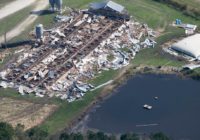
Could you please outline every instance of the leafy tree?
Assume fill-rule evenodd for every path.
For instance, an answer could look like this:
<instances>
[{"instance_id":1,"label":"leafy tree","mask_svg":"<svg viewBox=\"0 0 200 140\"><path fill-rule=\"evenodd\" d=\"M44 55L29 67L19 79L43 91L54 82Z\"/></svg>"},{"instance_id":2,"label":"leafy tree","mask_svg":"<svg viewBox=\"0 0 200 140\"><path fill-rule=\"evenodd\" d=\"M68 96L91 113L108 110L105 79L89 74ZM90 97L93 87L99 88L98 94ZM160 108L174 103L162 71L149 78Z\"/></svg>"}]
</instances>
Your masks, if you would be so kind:
<instances>
[{"instance_id":1,"label":"leafy tree","mask_svg":"<svg viewBox=\"0 0 200 140\"><path fill-rule=\"evenodd\" d=\"M106 135L102 132L97 132L97 135L96 133L98 140L108 140L108 136Z\"/></svg>"},{"instance_id":2,"label":"leafy tree","mask_svg":"<svg viewBox=\"0 0 200 140\"><path fill-rule=\"evenodd\" d=\"M99 132L95 133L91 131L88 131L87 135L87 139L90 140L109 140L110 138L110 137L102 132Z\"/></svg>"},{"instance_id":3,"label":"leafy tree","mask_svg":"<svg viewBox=\"0 0 200 140\"><path fill-rule=\"evenodd\" d=\"M75 140L83 140L84 138L82 134L80 133L76 133L78 134L71 134L72 139Z\"/></svg>"},{"instance_id":4,"label":"leafy tree","mask_svg":"<svg viewBox=\"0 0 200 140\"><path fill-rule=\"evenodd\" d=\"M13 127L9 124L4 122L0 122L0 140L13 140L14 135L14 131Z\"/></svg>"},{"instance_id":5,"label":"leafy tree","mask_svg":"<svg viewBox=\"0 0 200 140\"><path fill-rule=\"evenodd\" d=\"M115 135L111 135L109 138L109 140L116 140L116 136Z\"/></svg>"},{"instance_id":6,"label":"leafy tree","mask_svg":"<svg viewBox=\"0 0 200 140\"><path fill-rule=\"evenodd\" d=\"M62 133L59 138L59 140L70 140L70 135L65 133Z\"/></svg>"},{"instance_id":7,"label":"leafy tree","mask_svg":"<svg viewBox=\"0 0 200 140\"><path fill-rule=\"evenodd\" d=\"M88 131L87 134L87 139L90 140L97 140L96 137L95 133L91 131Z\"/></svg>"},{"instance_id":8,"label":"leafy tree","mask_svg":"<svg viewBox=\"0 0 200 140\"><path fill-rule=\"evenodd\" d=\"M33 128L28 131L27 130L27 134L30 139L31 140L43 140L47 139L48 135L48 132L45 130L41 129L37 127Z\"/></svg>"},{"instance_id":9,"label":"leafy tree","mask_svg":"<svg viewBox=\"0 0 200 140\"><path fill-rule=\"evenodd\" d=\"M139 140L139 139L138 135L132 133L128 133L126 134L122 134L120 138L120 140Z\"/></svg>"},{"instance_id":10,"label":"leafy tree","mask_svg":"<svg viewBox=\"0 0 200 140\"><path fill-rule=\"evenodd\" d=\"M17 125L15 128L15 140L29 140L29 139L25 132L24 131L24 125L18 124Z\"/></svg>"},{"instance_id":11,"label":"leafy tree","mask_svg":"<svg viewBox=\"0 0 200 140\"><path fill-rule=\"evenodd\" d=\"M59 140L84 140L84 138L82 134L80 133L78 133L74 134L76 133L71 133L70 135L66 133L62 133L59 138Z\"/></svg>"},{"instance_id":12,"label":"leafy tree","mask_svg":"<svg viewBox=\"0 0 200 140\"><path fill-rule=\"evenodd\" d=\"M157 133L151 135L151 140L170 140L168 137L161 132Z\"/></svg>"}]
</instances>

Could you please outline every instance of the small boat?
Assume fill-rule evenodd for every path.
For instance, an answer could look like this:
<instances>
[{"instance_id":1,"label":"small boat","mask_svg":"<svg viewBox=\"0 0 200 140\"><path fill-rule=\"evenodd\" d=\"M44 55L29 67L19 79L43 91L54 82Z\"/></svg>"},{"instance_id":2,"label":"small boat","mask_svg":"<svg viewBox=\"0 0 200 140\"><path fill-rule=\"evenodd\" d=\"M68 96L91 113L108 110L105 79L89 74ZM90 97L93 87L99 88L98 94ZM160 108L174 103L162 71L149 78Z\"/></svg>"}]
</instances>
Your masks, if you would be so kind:
<instances>
[{"instance_id":1,"label":"small boat","mask_svg":"<svg viewBox=\"0 0 200 140\"><path fill-rule=\"evenodd\" d=\"M156 97L153 98L157 100L159 99L156 95Z\"/></svg>"},{"instance_id":2,"label":"small boat","mask_svg":"<svg viewBox=\"0 0 200 140\"><path fill-rule=\"evenodd\" d=\"M146 104L142 106L144 107L142 108L150 110L152 109L152 106Z\"/></svg>"}]
</instances>

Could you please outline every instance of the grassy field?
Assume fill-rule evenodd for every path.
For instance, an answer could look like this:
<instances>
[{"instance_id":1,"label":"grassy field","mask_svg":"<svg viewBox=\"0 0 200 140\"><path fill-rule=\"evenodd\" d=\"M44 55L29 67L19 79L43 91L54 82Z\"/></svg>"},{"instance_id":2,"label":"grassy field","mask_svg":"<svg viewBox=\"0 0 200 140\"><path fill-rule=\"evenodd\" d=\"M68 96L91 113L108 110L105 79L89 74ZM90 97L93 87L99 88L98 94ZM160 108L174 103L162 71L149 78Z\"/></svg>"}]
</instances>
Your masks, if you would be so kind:
<instances>
[{"instance_id":1,"label":"grassy field","mask_svg":"<svg viewBox=\"0 0 200 140\"><path fill-rule=\"evenodd\" d=\"M200 10L199 8L200 6L200 0L172 0L178 3L181 3L187 5L187 6L192 8L196 8Z\"/></svg>"},{"instance_id":2,"label":"grassy field","mask_svg":"<svg viewBox=\"0 0 200 140\"><path fill-rule=\"evenodd\" d=\"M142 64L158 66L163 65L176 66L180 66L184 64L184 62L178 61L174 59L169 58L162 54L160 46L163 43L171 39L176 38L184 34L183 30L172 27L170 25L176 18L180 18L184 22L194 23L195 24L200 25L200 21L198 21L184 15L178 11L174 10L174 9L160 3L157 3L150 0L115 0L122 4L127 8L129 12L133 17L135 19L141 22L146 23L151 27L158 31L161 31L161 35L157 39L158 44L156 48L152 49L146 49L141 51L136 57L133 61L133 64L136 65ZM59 105L59 109L43 123L40 127L46 129L51 133L54 133L62 129L68 125L71 120L79 115L100 93L103 89L99 89L93 92L89 92L82 100L71 103L67 103L63 101L57 100L52 99L48 101L53 103ZM93 84L98 85L103 83L116 76L120 71L107 71L102 73L95 79L91 81ZM64 5L75 8L83 8L87 7L88 3L94 0L64 0ZM56 15L46 15L40 16L34 24L41 23L45 25L46 27L50 27L53 23L53 17ZM34 27L30 27L27 31L23 33L23 35L17 38L22 38ZM32 97L22 97L23 99L28 100L39 100ZM1 96L18 96L16 98L21 98L17 95L13 95L16 93L10 94L5 94L5 93Z\"/></svg>"},{"instance_id":3,"label":"grassy field","mask_svg":"<svg viewBox=\"0 0 200 140\"><path fill-rule=\"evenodd\" d=\"M14 126L18 125L16 124L20 124L24 125L25 129L28 129L38 125L39 124L43 121L56 109L56 105L38 104L31 102L30 102L23 100L18 100L10 98L8 98L2 97L4 98L0 98L0 104L1 108L0 109L0 120L8 122Z\"/></svg>"}]
</instances>

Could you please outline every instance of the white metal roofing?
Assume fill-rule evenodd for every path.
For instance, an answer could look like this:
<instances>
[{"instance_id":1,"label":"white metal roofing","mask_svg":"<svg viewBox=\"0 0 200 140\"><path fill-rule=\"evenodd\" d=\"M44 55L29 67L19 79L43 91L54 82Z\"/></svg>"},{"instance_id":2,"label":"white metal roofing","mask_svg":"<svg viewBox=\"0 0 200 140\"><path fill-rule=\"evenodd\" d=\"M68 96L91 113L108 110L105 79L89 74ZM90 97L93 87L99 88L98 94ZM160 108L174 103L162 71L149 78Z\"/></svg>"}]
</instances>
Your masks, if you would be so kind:
<instances>
[{"instance_id":1,"label":"white metal roofing","mask_svg":"<svg viewBox=\"0 0 200 140\"><path fill-rule=\"evenodd\" d=\"M97 3L99 2L93 3L91 3L90 6L91 8L97 10L98 9L107 8L108 7L116 11L121 13L122 12L123 12L125 8L123 6L112 1L107 1L109 2L101 2Z\"/></svg>"},{"instance_id":2,"label":"white metal roofing","mask_svg":"<svg viewBox=\"0 0 200 140\"><path fill-rule=\"evenodd\" d=\"M93 2L95 3L91 3L90 6L91 8L96 10L104 8L106 6L107 2Z\"/></svg>"},{"instance_id":3,"label":"white metal roofing","mask_svg":"<svg viewBox=\"0 0 200 140\"><path fill-rule=\"evenodd\" d=\"M200 34L195 34L195 35L188 37L180 41L179 42L172 45L172 49L179 51L193 57L198 58L200 57Z\"/></svg>"},{"instance_id":4,"label":"white metal roofing","mask_svg":"<svg viewBox=\"0 0 200 140\"><path fill-rule=\"evenodd\" d=\"M109 1L106 6L107 7L108 7L116 11L121 13L122 12L124 11L124 7L123 6L112 1Z\"/></svg>"}]
</instances>

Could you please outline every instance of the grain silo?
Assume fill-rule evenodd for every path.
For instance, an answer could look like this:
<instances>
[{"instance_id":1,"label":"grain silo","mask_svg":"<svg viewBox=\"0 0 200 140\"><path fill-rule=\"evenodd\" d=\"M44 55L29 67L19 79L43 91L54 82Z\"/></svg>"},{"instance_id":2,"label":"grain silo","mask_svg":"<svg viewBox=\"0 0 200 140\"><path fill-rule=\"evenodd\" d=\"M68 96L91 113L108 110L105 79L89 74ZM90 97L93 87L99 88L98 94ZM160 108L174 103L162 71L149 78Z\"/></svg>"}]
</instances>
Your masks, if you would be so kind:
<instances>
[{"instance_id":1,"label":"grain silo","mask_svg":"<svg viewBox=\"0 0 200 140\"><path fill-rule=\"evenodd\" d=\"M36 38L38 39L42 39L43 37L43 31L44 33L43 25L42 24L38 24L37 26L36 24L35 30Z\"/></svg>"},{"instance_id":2,"label":"grain silo","mask_svg":"<svg viewBox=\"0 0 200 140\"><path fill-rule=\"evenodd\" d=\"M57 6L58 11L61 11L62 9L63 1L61 0L55 0L56 8Z\"/></svg>"},{"instance_id":3,"label":"grain silo","mask_svg":"<svg viewBox=\"0 0 200 140\"><path fill-rule=\"evenodd\" d=\"M55 10L56 0L49 0L49 4L50 4L53 11Z\"/></svg>"}]
</instances>

